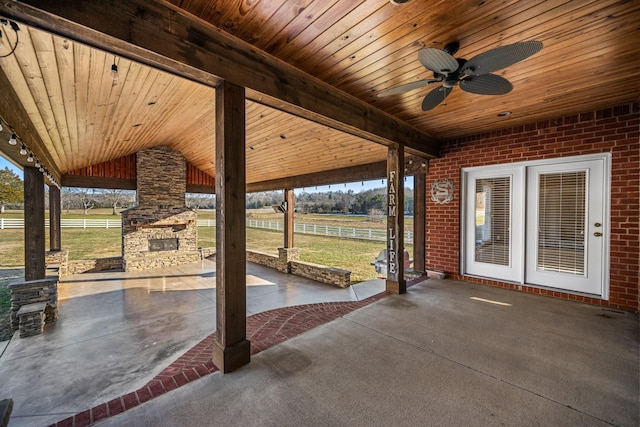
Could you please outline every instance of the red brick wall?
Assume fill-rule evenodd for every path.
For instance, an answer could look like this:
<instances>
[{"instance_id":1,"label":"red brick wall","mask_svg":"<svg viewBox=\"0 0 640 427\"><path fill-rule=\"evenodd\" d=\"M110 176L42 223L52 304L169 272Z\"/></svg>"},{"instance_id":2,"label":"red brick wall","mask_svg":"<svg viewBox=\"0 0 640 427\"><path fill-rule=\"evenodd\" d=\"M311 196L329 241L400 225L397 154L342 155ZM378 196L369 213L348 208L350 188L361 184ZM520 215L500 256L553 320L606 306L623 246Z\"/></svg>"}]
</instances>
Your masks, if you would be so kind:
<instances>
[{"instance_id":1,"label":"red brick wall","mask_svg":"<svg viewBox=\"0 0 640 427\"><path fill-rule=\"evenodd\" d=\"M488 134L456 139L443 144L440 158L431 161L427 178L427 188L435 180L448 179L455 183L456 196L449 204L437 205L427 197L427 212L426 259L427 269L445 270L449 277L460 278L460 188L461 168L599 153L612 153L611 203L610 294L608 301L526 286L522 286L491 280L471 278L465 280L579 301L626 310L638 310L640 306L639 296L640 278L639 274L640 250L639 218L640 194L640 103L635 103L598 111L580 114L502 130Z\"/></svg>"}]
</instances>

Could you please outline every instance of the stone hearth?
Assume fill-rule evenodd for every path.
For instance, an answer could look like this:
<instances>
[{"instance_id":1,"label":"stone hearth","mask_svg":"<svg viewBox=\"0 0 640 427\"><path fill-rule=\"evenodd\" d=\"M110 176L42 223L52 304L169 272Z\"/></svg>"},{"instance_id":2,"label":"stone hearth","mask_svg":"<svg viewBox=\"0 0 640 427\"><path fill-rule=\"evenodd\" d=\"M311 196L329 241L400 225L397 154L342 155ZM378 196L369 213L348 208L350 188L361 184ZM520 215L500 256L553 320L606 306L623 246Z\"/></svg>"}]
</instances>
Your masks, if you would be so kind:
<instances>
[{"instance_id":1,"label":"stone hearth","mask_svg":"<svg viewBox=\"0 0 640 427\"><path fill-rule=\"evenodd\" d=\"M198 260L196 213L185 206L186 180L186 161L181 154L164 145L137 152L137 206L122 212L122 257L124 271L130 271L178 265Z\"/></svg>"}]
</instances>

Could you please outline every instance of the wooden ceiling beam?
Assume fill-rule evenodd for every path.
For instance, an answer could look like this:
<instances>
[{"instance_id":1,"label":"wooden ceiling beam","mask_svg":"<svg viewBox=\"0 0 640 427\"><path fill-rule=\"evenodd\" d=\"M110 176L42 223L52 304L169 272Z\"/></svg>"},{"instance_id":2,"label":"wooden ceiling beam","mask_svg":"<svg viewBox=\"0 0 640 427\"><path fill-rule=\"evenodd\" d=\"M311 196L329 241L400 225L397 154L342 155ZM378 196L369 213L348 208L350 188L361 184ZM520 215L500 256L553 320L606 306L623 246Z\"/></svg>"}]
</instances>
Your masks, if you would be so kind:
<instances>
[{"instance_id":1,"label":"wooden ceiling beam","mask_svg":"<svg viewBox=\"0 0 640 427\"><path fill-rule=\"evenodd\" d=\"M322 172L308 174L247 184L247 193L267 191L282 190L288 188L302 188L344 183L362 181L377 179L383 179L386 175L386 161L338 169Z\"/></svg>"},{"instance_id":2,"label":"wooden ceiling beam","mask_svg":"<svg viewBox=\"0 0 640 427\"><path fill-rule=\"evenodd\" d=\"M11 126L11 131L16 133L22 143L23 142L42 163L53 177L60 183L61 173L33 125L18 96L12 86L4 71L0 67L0 86L2 93L0 97L0 113L6 125ZM33 166L26 162L26 157L18 155L19 145L12 147L8 145L1 150L9 156L14 163L24 166ZM5 139L2 143L7 144Z\"/></svg>"},{"instance_id":3,"label":"wooden ceiling beam","mask_svg":"<svg viewBox=\"0 0 640 427\"><path fill-rule=\"evenodd\" d=\"M254 100L285 111L293 105L297 115L317 121L322 118L322 123L384 145L403 144L408 152L430 158L439 156L439 142L416 128L278 59L168 3L139 0L72 1L54 2L47 0L0 0L0 14L6 17L138 62L161 69L214 87L221 78L266 96L262 97L252 92Z\"/></svg>"},{"instance_id":4,"label":"wooden ceiling beam","mask_svg":"<svg viewBox=\"0 0 640 427\"><path fill-rule=\"evenodd\" d=\"M137 182L135 178L132 179L128 178L116 178L100 176L87 176L81 175L63 174L61 180L61 186L64 187L87 188L109 189L130 190L137 190Z\"/></svg>"},{"instance_id":5,"label":"wooden ceiling beam","mask_svg":"<svg viewBox=\"0 0 640 427\"><path fill-rule=\"evenodd\" d=\"M383 161L373 163L330 170L323 172L313 173L247 184L247 193L266 191L281 190L288 188L302 188L371 180L386 178L387 170L387 161ZM427 164L427 160L420 157L410 156L404 158L405 176L411 176L426 172Z\"/></svg>"}]
</instances>

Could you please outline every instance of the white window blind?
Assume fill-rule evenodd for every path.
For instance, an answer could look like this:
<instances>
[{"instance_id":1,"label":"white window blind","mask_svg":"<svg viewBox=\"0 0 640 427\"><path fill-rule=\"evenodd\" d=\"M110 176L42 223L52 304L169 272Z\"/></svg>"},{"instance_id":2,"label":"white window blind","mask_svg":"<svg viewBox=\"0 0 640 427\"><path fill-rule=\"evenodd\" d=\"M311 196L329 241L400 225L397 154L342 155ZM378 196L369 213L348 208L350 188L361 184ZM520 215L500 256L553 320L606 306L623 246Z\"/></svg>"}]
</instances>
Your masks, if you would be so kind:
<instances>
[{"instance_id":1,"label":"white window blind","mask_svg":"<svg viewBox=\"0 0 640 427\"><path fill-rule=\"evenodd\" d=\"M538 208L539 218L537 267L541 270L583 275L585 271L585 250L586 190L586 171L544 174L539 176L539 204Z\"/></svg>"},{"instance_id":2,"label":"white window blind","mask_svg":"<svg viewBox=\"0 0 640 427\"><path fill-rule=\"evenodd\" d=\"M511 214L510 209L511 177L480 178L475 181L476 195L475 215L476 221L476 238L475 261L485 263L508 266L510 262L510 226Z\"/></svg>"}]
</instances>

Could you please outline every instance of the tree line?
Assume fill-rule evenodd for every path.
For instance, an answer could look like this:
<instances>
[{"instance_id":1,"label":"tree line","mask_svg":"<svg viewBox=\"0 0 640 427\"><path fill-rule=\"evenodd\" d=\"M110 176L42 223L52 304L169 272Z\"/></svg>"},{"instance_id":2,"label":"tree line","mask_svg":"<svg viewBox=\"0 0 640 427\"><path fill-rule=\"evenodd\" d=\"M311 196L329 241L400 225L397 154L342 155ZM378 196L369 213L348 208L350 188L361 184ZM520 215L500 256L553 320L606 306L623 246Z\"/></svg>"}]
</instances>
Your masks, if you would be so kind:
<instances>
[{"instance_id":1,"label":"tree line","mask_svg":"<svg viewBox=\"0 0 640 427\"><path fill-rule=\"evenodd\" d=\"M295 206L296 212L303 213L332 214L350 214L383 215L386 211L386 187L362 191L356 194L353 190L343 191L309 192L304 191L296 195ZM85 215L93 208L111 208L113 216L117 214L117 210L134 206L135 202L135 191L125 190L72 188L64 187L61 191L62 210L82 210ZM0 173L0 213L4 213L5 207L17 209L23 209L23 183L19 176L6 167ZM284 191L271 191L269 192L251 193L246 195L246 209L259 209L281 204L284 199ZM215 195L203 194L187 194L185 198L185 204L192 209L215 209ZM413 191L405 188L405 197L404 212L413 212ZM45 205L49 198L45 197Z\"/></svg>"},{"instance_id":2,"label":"tree line","mask_svg":"<svg viewBox=\"0 0 640 427\"><path fill-rule=\"evenodd\" d=\"M369 215L378 212L382 215L386 212L386 187L362 191L356 194L353 190L343 191L307 192L296 194L295 201L295 211L301 213L332 214L364 214ZM282 203L284 196L282 191L267 192L247 194L247 209L257 209ZM413 190L406 188L405 195L404 212L413 212Z\"/></svg>"}]
</instances>

